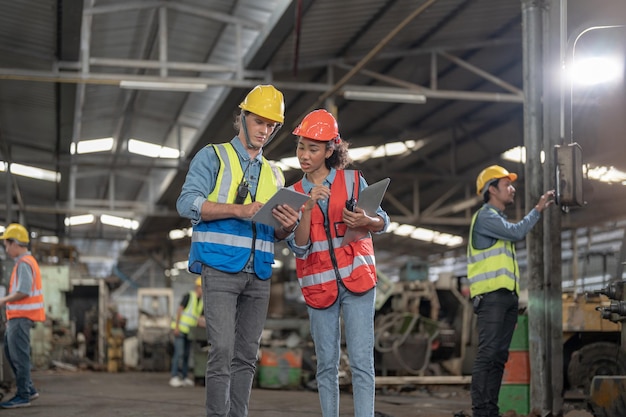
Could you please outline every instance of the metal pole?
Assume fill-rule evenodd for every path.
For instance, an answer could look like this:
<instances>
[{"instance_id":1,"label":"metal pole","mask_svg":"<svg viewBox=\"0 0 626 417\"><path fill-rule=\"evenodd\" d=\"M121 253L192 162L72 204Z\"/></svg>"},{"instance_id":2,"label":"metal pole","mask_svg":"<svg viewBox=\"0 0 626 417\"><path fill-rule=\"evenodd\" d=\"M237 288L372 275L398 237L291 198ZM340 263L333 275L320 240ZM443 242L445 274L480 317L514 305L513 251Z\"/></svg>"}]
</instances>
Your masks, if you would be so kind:
<instances>
[{"instance_id":1,"label":"metal pole","mask_svg":"<svg viewBox=\"0 0 626 417\"><path fill-rule=\"evenodd\" d=\"M543 173L541 165L542 136L543 132L542 88L543 84L542 61L542 0L522 0L523 81L524 85L524 143L526 150L525 179L526 183L525 206L532 207L543 192ZM529 355L531 372L530 385L530 396L531 412L544 416L543 410L548 409L548 402L546 397L551 368L547 362L547 347L544 284L543 226L540 221L527 236L528 276Z\"/></svg>"},{"instance_id":2,"label":"metal pole","mask_svg":"<svg viewBox=\"0 0 626 417\"><path fill-rule=\"evenodd\" d=\"M546 404L552 415L559 416L563 414L563 309L562 292L561 213L558 208L552 207L543 212L544 237L544 258L546 309L546 334L549 345L546 354L550 371L550 376L546 390ZM562 90L561 92L562 67L566 53L566 41L563 37L562 27L566 25L566 17L563 13L566 8L563 4L567 0L547 0L544 10L543 51L543 81L544 149L546 158L544 165L544 178L545 189L555 189L555 181L556 165L554 149L555 145L562 145L564 141L561 125L562 116L561 111Z\"/></svg>"}]
</instances>

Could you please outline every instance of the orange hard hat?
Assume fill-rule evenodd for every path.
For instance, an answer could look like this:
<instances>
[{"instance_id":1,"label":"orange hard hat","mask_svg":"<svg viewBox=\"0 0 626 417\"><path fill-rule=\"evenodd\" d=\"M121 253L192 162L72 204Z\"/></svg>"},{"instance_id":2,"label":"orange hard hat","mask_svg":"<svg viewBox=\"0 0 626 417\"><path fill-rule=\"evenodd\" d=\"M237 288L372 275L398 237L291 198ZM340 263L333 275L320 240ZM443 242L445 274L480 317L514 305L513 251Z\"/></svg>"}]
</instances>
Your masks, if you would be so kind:
<instances>
[{"instance_id":1,"label":"orange hard hat","mask_svg":"<svg viewBox=\"0 0 626 417\"><path fill-rule=\"evenodd\" d=\"M332 114L327 111L322 109L318 109L313 111L306 115L300 124L296 127L292 133L297 136L301 136L310 139L318 141L331 141L340 138L337 121Z\"/></svg>"},{"instance_id":2,"label":"orange hard hat","mask_svg":"<svg viewBox=\"0 0 626 417\"><path fill-rule=\"evenodd\" d=\"M496 165L492 165L482 170L478 176L476 181L477 195L481 195L485 192L485 187L494 180L504 178L508 178L512 181L514 181L518 178L517 174L513 173L509 173L506 169L500 166Z\"/></svg>"}]
</instances>

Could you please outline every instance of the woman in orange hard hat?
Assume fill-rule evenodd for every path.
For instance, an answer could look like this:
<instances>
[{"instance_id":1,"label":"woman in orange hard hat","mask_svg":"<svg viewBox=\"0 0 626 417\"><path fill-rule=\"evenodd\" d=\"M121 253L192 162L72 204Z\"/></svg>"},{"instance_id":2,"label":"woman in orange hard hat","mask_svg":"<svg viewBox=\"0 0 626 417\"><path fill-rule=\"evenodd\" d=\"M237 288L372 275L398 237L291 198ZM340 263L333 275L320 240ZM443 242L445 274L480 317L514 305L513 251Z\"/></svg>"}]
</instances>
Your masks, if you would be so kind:
<instances>
[{"instance_id":1,"label":"woman in orange hard hat","mask_svg":"<svg viewBox=\"0 0 626 417\"><path fill-rule=\"evenodd\" d=\"M296 256L297 275L307 306L317 361L316 378L323 417L339 417L339 388L338 369L341 351L340 316L342 314L352 379L355 417L374 417L375 376L374 367L374 325L376 273L374 252L371 233L383 233L389 223L389 216L379 207L376 212L368 213L355 206L360 191L368 185L358 170L344 170L350 161L348 157L348 145L340 136L335 118L325 110L317 110L308 114L292 133L298 137L296 152L304 177L290 188L311 196L303 207L300 222L288 243ZM344 245L343 239L348 229L360 229L363 237Z\"/></svg>"},{"instance_id":2,"label":"woman in orange hard hat","mask_svg":"<svg viewBox=\"0 0 626 417\"><path fill-rule=\"evenodd\" d=\"M472 219L467 251L468 259L468 277L475 315L477 313L478 351L473 367L471 389L473 417L499 417L498 398L505 364L508 358L508 352L517 320L518 310L519 268L515 255L515 242L523 239L538 221L542 211L553 203L554 191L544 193L532 210L518 223L509 222L504 213L505 207L514 202L515 190L512 184L518 176L497 165L493 165L484 169L478 176L476 182L477 194L483 196L484 204L475 214Z\"/></svg>"},{"instance_id":3,"label":"woman in orange hard hat","mask_svg":"<svg viewBox=\"0 0 626 417\"><path fill-rule=\"evenodd\" d=\"M248 415L248 404L257 361L257 352L268 308L275 240L284 238L290 234L286 229L297 221L299 213L289 208L285 210L286 215L276 220L283 226L278 229L249 220L284 184L284 174L263 156L262 150L273 138L284 122L284 103L282 93L270 85L258 85L249 92L239 106L240 111L235 121L237 134L230 142L207 145L194 156L177 202L177 209L180 215L191 220L193 228L188 268L193 273L202 275L203 299L207 337L210 346L205 381L207 416L244 417Z\"/></svg>"}]
</instances>

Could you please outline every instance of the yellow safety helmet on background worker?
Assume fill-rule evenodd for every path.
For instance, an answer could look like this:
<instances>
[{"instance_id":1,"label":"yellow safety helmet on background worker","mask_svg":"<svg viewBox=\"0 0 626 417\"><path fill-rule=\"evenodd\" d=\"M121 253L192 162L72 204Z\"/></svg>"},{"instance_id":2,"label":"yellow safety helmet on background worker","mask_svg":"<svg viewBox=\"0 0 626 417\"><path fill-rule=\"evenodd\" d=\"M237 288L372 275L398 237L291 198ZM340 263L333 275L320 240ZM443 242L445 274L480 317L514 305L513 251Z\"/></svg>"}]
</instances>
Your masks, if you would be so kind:
<instances>
[{"instance_id":1,"label":"yellow safety helmet on background worker","mask_svg":"<svg viewBox=\"0 0 626 417\"><path fill-rule=\"evenodd\" d=\"M239 107L244 110L276 122L283 124L284 122L284 103L283 94L271 85L258 85L251 90L240 104Z\"/></svg>"},{"instance_id":2,"label":"yellow safety helmet on background worker","mask_svg":"<svg viewBox=\"0 0 626 417\"><path fill-rule=\"evenodd\" d=\"M496 165L492 165L484 169L478 176L476 181L477 195L483 195L485 192L487 187L492 181L503 178L508 178L512 181L514 181L518 178L517 174L513 173L509 173L506 169L500 166Z\"/></svg>"},{"instance_id":3,"label":"yellow safety helmet on background worker","mask_svg":"<svg viewBox=\"0 0 626 417\"><path fill-rule=\"evenodd\" d=\"M25 227L20 224L13 223L8 225L6 229L2 235L0 235L0 240L12 239L17 241L22 244L28 244L30 240L29 235Z\"/></svg>"},{"instance_id":4,"label":"yellow safety helmet on background worker","mask_svg":"<svg viewBox=\"0 0 626 417\"><path fill-rule=\"evenodd\" d=\"M340 140L337 121L331 113L323 109L319 109L307 114L300 124L295 128L292 134L317 141L323 141Z\"/></svg>"},{"instance_id":5,"label":"yellow safety helmet on background worker","mask_svg":"<svg viewBox=\"0 0 626 417\"><path fill-rule=\"evenodd\" d=\"M202 286L202 282L201 277L198 277L195 281L195 285L200 287Z\"/></svg>"}]
</instances>

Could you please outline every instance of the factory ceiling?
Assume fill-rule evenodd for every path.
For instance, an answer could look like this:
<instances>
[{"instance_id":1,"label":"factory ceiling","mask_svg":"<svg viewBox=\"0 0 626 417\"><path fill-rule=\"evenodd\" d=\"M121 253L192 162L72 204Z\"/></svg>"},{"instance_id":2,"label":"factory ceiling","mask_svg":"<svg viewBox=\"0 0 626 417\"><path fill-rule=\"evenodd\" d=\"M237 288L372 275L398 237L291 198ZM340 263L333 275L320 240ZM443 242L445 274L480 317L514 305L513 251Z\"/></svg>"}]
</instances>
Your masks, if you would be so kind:
<instances>
[{"instance_id":1,"label":"factory ceiling","mask_svg":"<svg viewBox=\"0 0 626 417\"><path fill-rule=\"evenodd\" d=\"M500 164L519 174L517 204L510 214L515 218L526 211L524 163L502 159L503 152L524 145L524 47L523 12L536 2L515 0L191 0L171 1L67 0L22 0L0 4L0 179L0 222L21 221L40 237L57 236L62 244L75 246L93 275L123 274L135 279L149 260L165 268L186 258L189 239L170 239L169 231L189 227L189 222L176 214L175 204L192 156L207 144L228 141L234 136L233 117L242 98L254 85L272 83L285 93L286 124L263 154L277 162L296 154L292 130L308 111L325 107L337 115L342 137L350 142L356 164L370 184L388 176L392 180L383 205L394 222L424 229L426 241L390 233L376 237L379 263L397 266L408 258L464 252L464 240L468 232L471 213L480 205L475 193L475 175L488 164ZM622 69L621 82L592 88L567 84L562 90L565 103L565 139L581 144L588 168L610 167L626 173L626 96ZM626 7L622 0L570 1L563 50L564 62L599 47L622 57L626 52ZM611 184L585 179L586 206L563 214L563 228L590 227L626 218L626 188L619 181ZM80 141L113 138L107 151L81 154ZM22 167L36 167L52 174L52 182L19 175ZM155 158L135 153L134 146L147 142L168 158ZM88 224L68 225L67 217L90 215ZM297 167L285 171L288 185L298 180L301 175ZM558 1L537 2L556 8Z\"/></svg>"}]
</instances>

